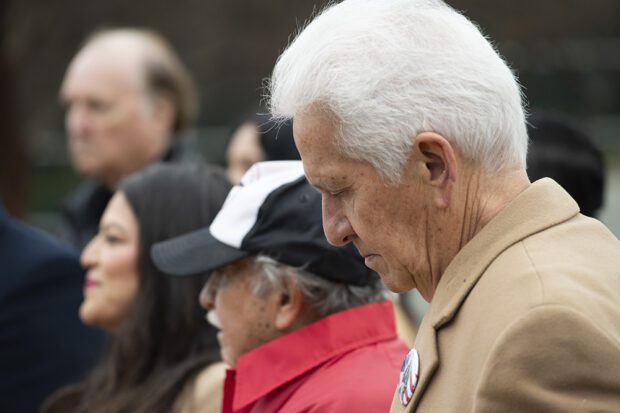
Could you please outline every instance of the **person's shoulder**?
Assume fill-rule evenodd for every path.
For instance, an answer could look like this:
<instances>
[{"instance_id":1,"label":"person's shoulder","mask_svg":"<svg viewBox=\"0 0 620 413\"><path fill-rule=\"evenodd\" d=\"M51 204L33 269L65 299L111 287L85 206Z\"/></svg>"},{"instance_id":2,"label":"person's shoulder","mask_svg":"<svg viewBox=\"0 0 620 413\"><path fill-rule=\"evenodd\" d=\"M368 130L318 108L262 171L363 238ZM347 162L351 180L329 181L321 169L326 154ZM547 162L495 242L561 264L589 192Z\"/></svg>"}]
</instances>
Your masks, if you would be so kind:
<instances>
[{"instance_id":1,"label":"person's shoulder","mask_svg":"<svg viewBox=\"0 0 620 413\"><path fill-rule=\"evenodd\" d=\"M358 372L362 374L372 375L376 378L383 376L392 377L395 372L399 372L403 360L409 350L407 345L401 338L395 337L394 338L366 344L344 354L326 363L317 373L338 380L339 377L346 381L353 372Z\"/></svg>"},{"instance_id":2,"label":"person's shoulder","mask_svg":"<svg viewBox=\"0 0 620 413\"><path fill-rule=\"evenodd\" d=\"M617 302L620 298L620 243L603 224L594 219L578 214L573 218L561 224L544 231L537 236L530 237L522 242L521 246L532 274L540 287L541 304L565 304L581 309L586 313L592 311L595 303L609 300Z\"/></svg>"},{"instance_id":3,"label":"person's shoulder","mask_svg":"<svg viewBox=\"0 0 620 413\"><path fill-rule=\"evenodd\" d=\"M387 376L373 374L373 371L366 371L365 366L361 365L345 374L343 370L338 375L316 375L301 386L296 391L287 402L286 407L290 407L291 411L344 413L354 411L388 411L394 394L398 372L393 372Z\"/></svg>"},{"instance_id":4,"label":"person's shoulder","mask_svg":"<svg viewBox=\"0 0 620 413\"><path fill-rule=\"evenodd\" d=\"M2 251L11 254L6 257L8 258L12 257L16 259L23 256L31 261L35 258L44 259L71 259L76 260L78 256L78 252L67 244L47 233L26 223L16 220L12 220L6 227L0 239L3 244Z\"/></svg>"},{"instance_id":5,"label":"person's shoulder","mask_svg":"<svg viewBox=\"0 0 620 413\"><path fill-rule=\"evenodd\" d=\"M328 362L308 376L304 383L296 392L291 401L303 406L310 406L308 412L388 411L392 400L396 382L402 361L408 350L406 345L400 338L371 344L358 348Z\"/></svg>"},{"instance_id":6,"label":"person's shoulder","mask_svg":"<svg viewBox=\"0 0 620 413\"><path fill-rule=\"evenodd\" d=\"M217 398L221 396L224 380L228 366L222 362L218 362L209 365L200 372L197 377L194 384L194 400L207 400L212 397Z\"/></svg>"},{"instance_id":7,"label":"person's shoulder","mask_svg":"<svg viewBox=\"0 0 620 413\"><path fill-rule=\"evenodd\" d=\"M605 225L596 219L585 216L581 214L577 214L569 219L551 226L524 239L523 242L526 247L530 246L532 250L528 253L533 263L554 261L561 262L583 260L592 261L605 254L612 260L620 260L620 242L609 230Z\"/></svg>"},{"instance_id":8,"label":"person's shoulder","mask_svg":"<svg viewBox=\"0 0 620 413\"><path fill-rule=\"evenodd\" d=\"M504 411L572 411L576 405L584 407L589 411L615 411L610 409L620 403L620 332L618 328L610 330L599 325L593 320L567 305L545 304L533 308L505 327L488 354L477 389L476 410L481 412Z\"/></svg>"},{"instance_id":9,"label":"person's shoulder","mask_svg":"<svg viewBox=\"0 0 620 413\"><path fill-rule=\"evenodd\" d=\"M209 413L219 413L221 409L224 382L227 366L224 362L217 362L207 366L189 383L177 402L175 412L180 413L196 413L200 412Z\"/></svg>"},{"instance_id":10,"label":"person's shoulder","mask_svg":"<svg viewBox=\"0 0 620 413\"><path fill-rule=\"evenodd\" d=\"M104 191L105 189L102 185L94 180L90 179L81 183L64 197L62 208L65 213L78 213L83 208L88 206L92 202L93 198L97 197L99 193Z\"/></svg>"},{"instance_id":11,"label":"person's shoulder","mask_svg":"<svg viewBox=\"0 0 620 413\"><path fill-rule=\"evenodd\" d=\"M77 251L46 233L20 221L12 220L5 228L0 237L0 256L3 272L7 275L2 279L5 286L16 284L24 286L33 282L41 282L51 277L55 278L59 276L72 278L78 275L82 274Z\"/></svg>"},{"instance_id":12,"label":"person's shoulder","mask_svg":"<svg viewBox=\"0 0 620 413\"><path fill-rule=\"evenodd\" d=\"M59 236L72 245L82 249L97 232L100 219L107 205L113 194L111 190L91 178L83 182L64 198L59 213Z\"/></svg>"},{"instance_id":13,"label":"person's shoulder","mask_svg":"<svg viewBox=\"0 0 620 413\"><path fill-rule=\"evenodd\" d=\"M572 218L531 235L510 246L495 258L485 270L483 277L478 281L474 290L475 295L492 296L512 295L510 302L521 302L525 308L545 304L568 304L593 300L603 297L620 294L620 242L597 220L577 214ZM584 291L592 292L586 297L582 296Z\"/></svg>"}]
</instances>

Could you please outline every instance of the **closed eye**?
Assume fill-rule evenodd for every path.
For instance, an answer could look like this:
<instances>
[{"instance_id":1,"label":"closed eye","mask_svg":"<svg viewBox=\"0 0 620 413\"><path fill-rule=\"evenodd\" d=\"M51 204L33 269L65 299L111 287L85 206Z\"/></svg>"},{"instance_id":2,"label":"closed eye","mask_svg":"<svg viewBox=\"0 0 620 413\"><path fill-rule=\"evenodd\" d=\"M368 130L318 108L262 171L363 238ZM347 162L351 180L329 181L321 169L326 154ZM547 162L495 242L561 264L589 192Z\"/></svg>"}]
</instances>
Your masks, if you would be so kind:
<instances>
[{"instance_id":1,"label":"closed eye","mask_svg":"<svg viewBox=\"0 0 620 413\"><path fill-rule=\"evenodd\" d=\"M323 187L319 185L312 185L315 189L321 193L322 195L327 196L334 198L336 198L340 196L346 192L348 188L335 189L327 188Z\"/></svg>"},{"instance_id":2,"label":"closed eye","mask_svg":"<svg viewBox=\"0 0 620 413\"><path fill-rule=\"evenodd\" d=\"M124 240L120 237L112 234L104 234L103 238L106 243L112 245L117 244L123 241Z\"/></svg>"}]
</instances>

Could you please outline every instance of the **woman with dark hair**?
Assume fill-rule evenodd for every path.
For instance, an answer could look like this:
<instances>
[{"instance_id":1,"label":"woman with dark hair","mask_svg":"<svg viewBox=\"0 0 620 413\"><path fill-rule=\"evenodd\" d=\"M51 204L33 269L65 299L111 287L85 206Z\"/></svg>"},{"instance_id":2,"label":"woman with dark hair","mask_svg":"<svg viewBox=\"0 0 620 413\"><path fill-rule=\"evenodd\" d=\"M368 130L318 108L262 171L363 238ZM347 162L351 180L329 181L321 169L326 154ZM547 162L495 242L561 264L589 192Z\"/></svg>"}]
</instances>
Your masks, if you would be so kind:
<instances>
[{"instance_id":1,"label":"woman with dark hair","mask_svg":"<svg viewBox=\"0 0 620 413\"><path fill-rule=\"evenodd\" d=\"M244 173L255 163L263 161L284 160L299 160L300 156L293 141L293 132L292 119L284 122L276 122L270 119L269 115L254 112L244 117L234 126L226 148L227 177L235 184L239 182Z\"/></svg>"},{"instance_id":2,"label":"woman with dark hair","mask_svg":"<svg viewBox=\"0 0 620 413\"><path fill-rule=\"evenodd\" d=\"M154 243L209 225L219 210L230 188L224 173L217 169L195 164L158 164L131 176L122 181L102 216L99 232L83 251L81 261L87 272L84 290L85 297L78 314L85 324L102 328L109 333L109 345L102 361L84 382L63 389L50 398L42 410L46 413L59 412L153 413L162 412L216 412L220 409L224 367L219 362L216 331L206 323L197 299L206 279L201 277L174 278L158 271L151 261L149 250Z\"/></svg>"}]
</instances>

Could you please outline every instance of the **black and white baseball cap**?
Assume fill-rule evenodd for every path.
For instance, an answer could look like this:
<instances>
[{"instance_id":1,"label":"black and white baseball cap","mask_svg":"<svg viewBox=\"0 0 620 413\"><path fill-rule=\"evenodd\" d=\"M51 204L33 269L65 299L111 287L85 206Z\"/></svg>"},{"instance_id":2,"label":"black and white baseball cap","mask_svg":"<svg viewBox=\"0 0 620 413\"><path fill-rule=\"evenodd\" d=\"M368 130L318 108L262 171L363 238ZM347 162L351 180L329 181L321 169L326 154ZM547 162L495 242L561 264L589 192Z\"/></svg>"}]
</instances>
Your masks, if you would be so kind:
<instances>
[{"instance_id":1,"label":"black and white baseball cap","mask_svg":"<svg viewBox=\"0 0 620 413\"><path fill-rule=\"evenodd\" d=\"M181 276L209 273L247 256L264 254L284 264L303 267L309 272L332 281L356 285L367 285L378 276L365 266L362 258L351 243L341 248L329 244L323 232L321 210L321 195L306 181L301 161L273 161L257 163L248 170L239 184L232 189L211 226L154 245L151 250L151 256L157 268L165 273Z\"/></svg>"}]
</instances>

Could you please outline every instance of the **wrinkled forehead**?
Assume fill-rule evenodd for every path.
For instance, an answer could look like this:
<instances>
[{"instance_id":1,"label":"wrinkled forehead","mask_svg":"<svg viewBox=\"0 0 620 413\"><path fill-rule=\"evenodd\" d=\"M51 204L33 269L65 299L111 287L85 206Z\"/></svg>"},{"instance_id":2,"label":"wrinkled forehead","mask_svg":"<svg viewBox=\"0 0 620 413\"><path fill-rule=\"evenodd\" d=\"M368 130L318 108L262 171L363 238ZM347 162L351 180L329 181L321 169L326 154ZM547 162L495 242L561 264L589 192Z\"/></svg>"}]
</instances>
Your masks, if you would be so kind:
<instances>
[{"instance_id":1,"label":"wrinkled forehead","mask_svg":"<svg viewBox=\"0 0 620 413\"><path fill-rule=\"evenodd\" d=\"M321 111L299 113L294 119L294 140L302 160L306 177L313 186L320 188L328 184L333 186L334 181L339 181L351 172L351 168L355 168L361 162L348 156L339 143L338 132L338 125L333 117Z\"/></svg>"},{"instance_id":2,"label":"wrinkled forehead","mask_svg":"<svg viewBox=\"0 0 620 413\"><path fill-rule=\"evenodd\" d=\"M340 127L341 121L329 107L327 104L316 102L318 103L313 103L296 112L293 117L293 132L309 132L316 129L326 132L336 133Z\"/></svg>"},{"instance_id":3,"label":"wrinkled forehead","mask_svg":"<svg viewBox=\"0 0 620 413\"><path fill-rule=\"evenodd\" d=\"M338 149L337 135L339 124L331 113L326 111L319 107L311 107L296 114L293 120L293 135L296 147L299 151L303 161L303 153L300 152L306 152L306 156L318 149L330 149L328 150Z\"/></svg>"}]
</instances>

